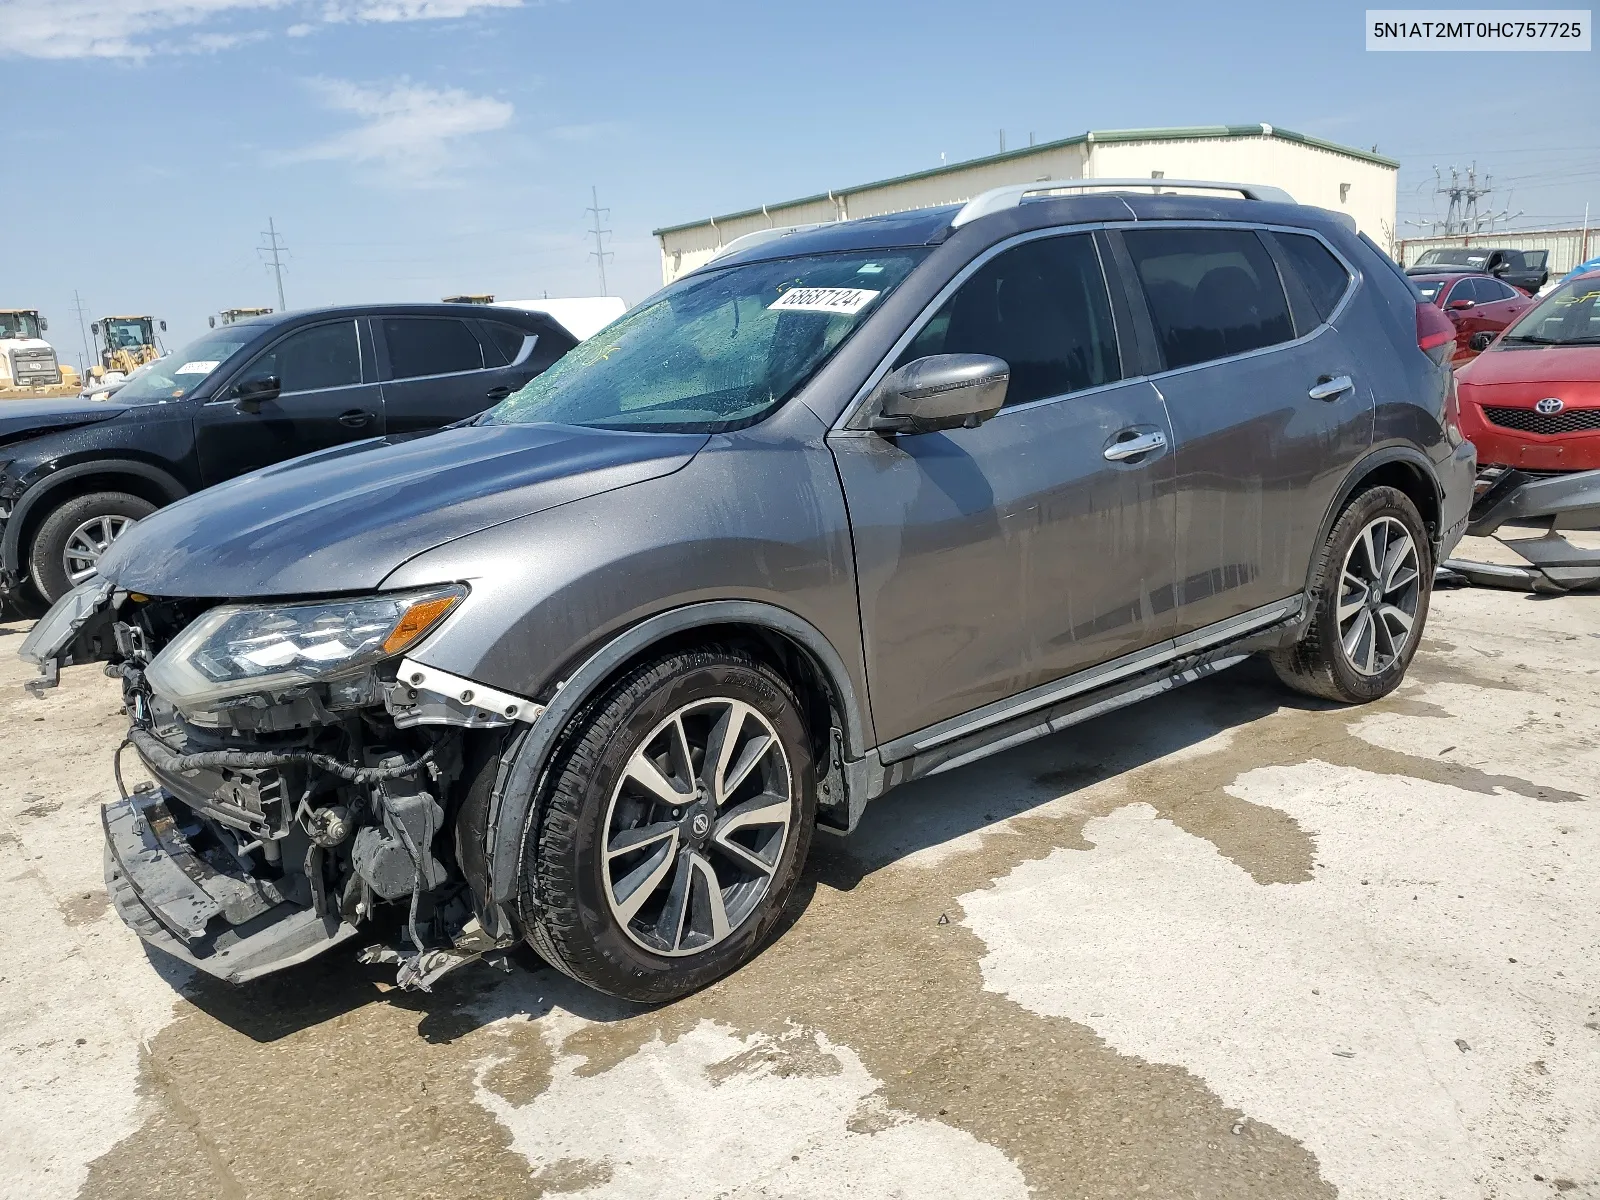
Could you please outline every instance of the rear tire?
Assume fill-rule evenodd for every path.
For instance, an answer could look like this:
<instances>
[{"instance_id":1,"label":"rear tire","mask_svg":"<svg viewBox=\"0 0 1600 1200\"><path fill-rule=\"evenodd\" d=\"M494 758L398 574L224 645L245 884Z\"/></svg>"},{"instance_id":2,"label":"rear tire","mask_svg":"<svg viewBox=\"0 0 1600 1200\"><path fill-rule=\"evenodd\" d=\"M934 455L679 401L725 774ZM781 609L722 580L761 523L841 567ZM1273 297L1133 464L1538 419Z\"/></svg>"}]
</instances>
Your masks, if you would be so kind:
<instances>
[{"instance_id":1,"label":"rear tire","mask_svg":"<svg viewBox=\"0 0 1600 1200\"><path fill-rule=\"evenodd\" d=\"M1311 595L1312 619L1300 642L1271 652L1267 656L1280 680L1292 689L1318 698L1351 704L1377 700L1399 686L1420 642L1431 596L1433 573L1431 544L1417 508L1405 494L1392 487L1376 487L1353 497L1337 520L1318 556Z\"/></svg>"},{"instance_id":2,"label":"rear tire","mask_svg":"<svg viewBox=\"0 0 1600 1200\"><path fill-rule=\"evenodd\" d=\"M156 506L137 496L120 492L96 492L69 499L53 510L44 520L33 540L29 557L30 581L48 603L53 603L76 585L69 572L69 561L75 572L93 565L99 553L134 522L154 512Z\"/></svg>"},{"instance_id":3,"label":"rear tire","mask_svg":"<svg viewBox=\"0 0 1600 1200\"><path fill-rule=\"evenodd\" d=\"M799 879L816 819L816 779L802 707L789 686L773 669L738 648L711 647L673 653L630 670L575 719L553 761L543 811L524 833L520 920L529 942L544 960L586 985L629 1000L654 1004L677 999L721 978L754 957L769 936Z\"/></svg>"}]
</instances>

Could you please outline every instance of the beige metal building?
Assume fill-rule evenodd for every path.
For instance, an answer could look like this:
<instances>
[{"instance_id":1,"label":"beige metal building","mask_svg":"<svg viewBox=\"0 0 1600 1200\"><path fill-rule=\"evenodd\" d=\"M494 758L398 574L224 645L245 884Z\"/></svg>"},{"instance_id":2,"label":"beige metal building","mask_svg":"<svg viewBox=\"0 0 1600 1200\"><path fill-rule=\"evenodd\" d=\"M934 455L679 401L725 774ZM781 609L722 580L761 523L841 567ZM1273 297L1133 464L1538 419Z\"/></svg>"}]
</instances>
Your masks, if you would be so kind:
<instances>
[{"instance_id":1,"label":"beige metal building","mask_svg":"<svg viewBox=\"0 0 1600 1200\"><path fill-rule=\"evenodd\" d=\"M995 186L1038 181L1107 178L1185 178L1255 183L1281 187L1301 202L1349 213L1361 230L1387 249L1394 243L1398 162L1375 153L1336 144L1266 124L1165 129L1097 131L906 175L655 230L661 248L664 283L708 261L718 249L739 236L765 228L834 221L965 201Z\"/></svg>"}]
</instances>

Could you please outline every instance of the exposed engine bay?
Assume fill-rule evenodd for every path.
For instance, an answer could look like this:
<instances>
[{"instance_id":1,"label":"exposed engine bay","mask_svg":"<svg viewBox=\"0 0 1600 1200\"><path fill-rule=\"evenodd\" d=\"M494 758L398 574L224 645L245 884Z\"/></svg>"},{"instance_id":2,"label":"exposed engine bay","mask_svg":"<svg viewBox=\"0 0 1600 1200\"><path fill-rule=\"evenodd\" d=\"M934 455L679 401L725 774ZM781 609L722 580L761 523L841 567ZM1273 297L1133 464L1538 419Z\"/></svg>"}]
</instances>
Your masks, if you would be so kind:
<instances>
[{"instance_id":1,"label":"exposed engine bay","mask_svg":"<svg viewBox=\"0 0 1600 1200\"><path fill-rule=\"evenodd\" d=\"M120 678L130 728L115 765L121 799L104 808L106 882L119 915L146 941L210 974L238 983L293 965L357 935L384 905L404 914L399 946L369 946L363 958L398 964L400 985L426 989L443 973L511 944L516 939L504 914L483 912L458 832L467 805L469 826L478 829L501 755L518 722L535 719L541 707L406 660L395 643L415 641L459 598L459 589L438 594L309 602L307 612L130 595L104 583L35 628L24 650L45 676L30 687L50 686L63 662L105 661L106 674ZM124 788L122 762L131 749L154 782Z\"/></svg>"}]
</instances>

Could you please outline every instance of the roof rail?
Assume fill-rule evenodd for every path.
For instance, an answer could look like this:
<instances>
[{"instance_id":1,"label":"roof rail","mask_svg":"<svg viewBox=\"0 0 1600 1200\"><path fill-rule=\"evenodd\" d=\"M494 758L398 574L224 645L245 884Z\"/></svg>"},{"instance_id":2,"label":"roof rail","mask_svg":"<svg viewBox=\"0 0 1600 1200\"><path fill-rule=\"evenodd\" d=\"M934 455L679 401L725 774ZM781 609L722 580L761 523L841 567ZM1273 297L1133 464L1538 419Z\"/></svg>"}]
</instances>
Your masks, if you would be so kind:
<instances>
[{"instance_id":1,"label":"roof rail","mask_svg":"<svg viewBox=\"0 0 1600 1200\"><path fill-rule=\"evenodd\" d=\"M1160 178L1144 178L1050 180L998 187L982 193L968 202L951 221L951 228L958 228L978 218L1019 206L1027 196L1060 191L1094 189L1157 189L1180 188L1235 192L1250 200L1289 204L1296 203L1292 196L1282 189L1264 185Z\"/></svg>"},{"instance_id":2,"label":"roof rail","mask_svg":"<svg viewBox=\"0 0 1600 1200\"><path fill-rule=\"evenodd\" d=\"M792 234L818 228L827 223L819 222L758 230L733 239L714 252L708 262L714 261L731 254Z\"/></svg>"}]
</instances>

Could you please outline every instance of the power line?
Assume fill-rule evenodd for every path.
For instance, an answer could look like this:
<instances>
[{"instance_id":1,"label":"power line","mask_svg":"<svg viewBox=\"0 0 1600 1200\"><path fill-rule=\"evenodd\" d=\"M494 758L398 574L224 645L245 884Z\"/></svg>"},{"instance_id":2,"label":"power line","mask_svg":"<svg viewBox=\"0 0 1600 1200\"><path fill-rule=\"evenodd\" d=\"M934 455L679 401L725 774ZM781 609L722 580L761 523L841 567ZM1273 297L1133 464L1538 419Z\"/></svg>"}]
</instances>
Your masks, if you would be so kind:
<instances>
[{"instance_id":1,"label":"power line","mask_svg":"<svg viewBox=\"0 0 1600 1200\"><path fill-rule=\"evenodd\" d=\"M261 236L268 239L268 245L257 248L259 255L264 253L270 255L264 261L274 272L276 283L279 308L280 313L287 310L284 294L281 273L283 268L282 255L288 252L288 247L280 245L279 237L276 233L273 219L269 216L269 230L262 232Z\"/></svg>"},{"instance_id":2,"label":"power line","mask_svg":"<svg viewBox=\"0 0 1600 1200\"><path fill-rule=\"evenodd\" d=\"M609 295L605 271L605 262L608 257L615 257L612 253L604 249L603 235L610 234L611 230L601 228L602 213L609 218L609 209L602 209L598 204L597 188L592 187L592 207L585 210L594 217L594 227L591 231L595 240L596 250L590 252L590 257L596 257L599 269L601 296Z\"/></svg>"}]
</instances>

